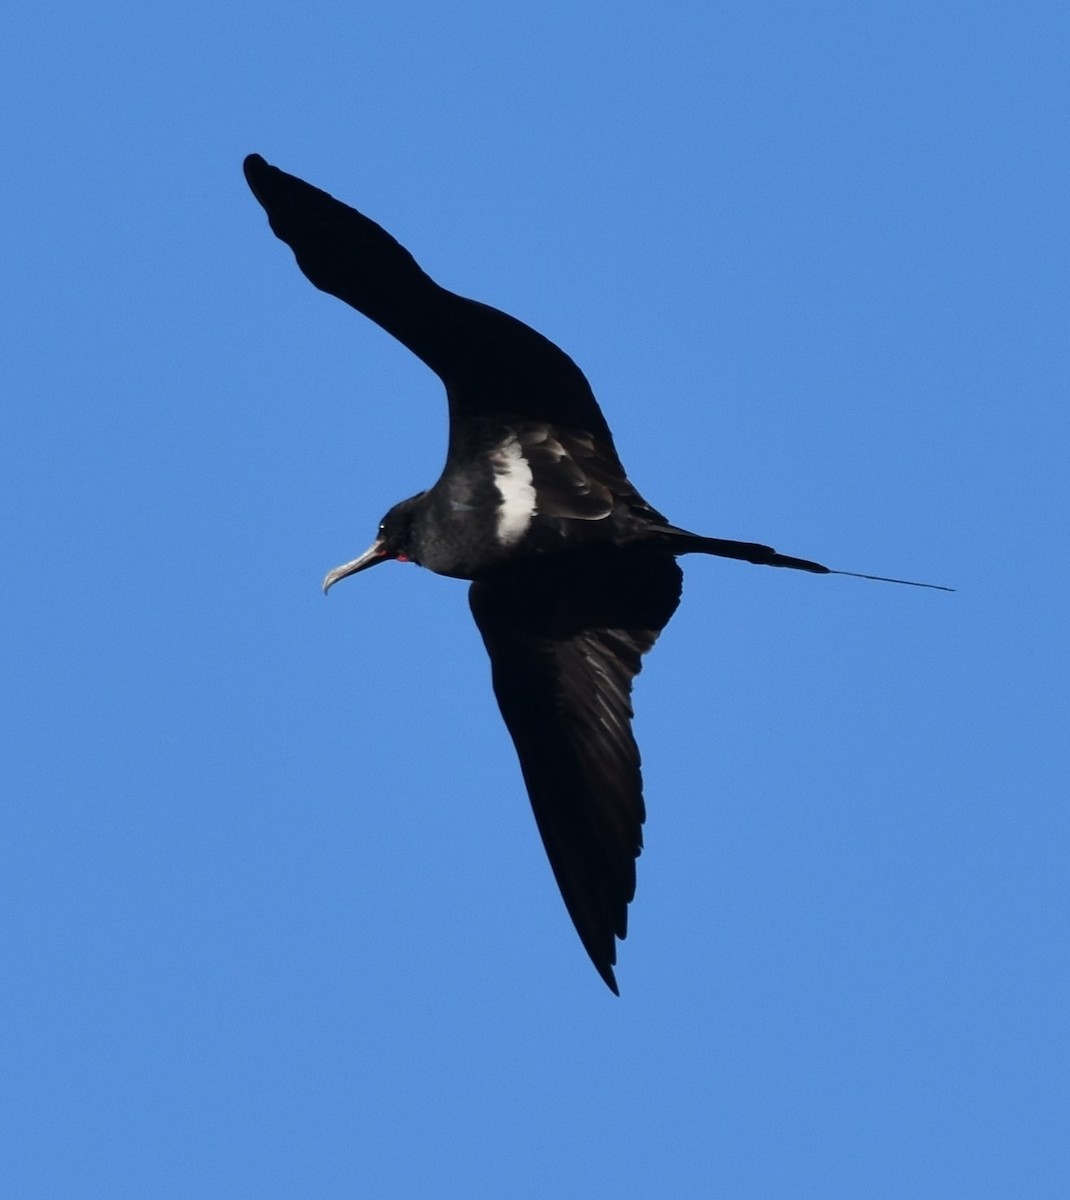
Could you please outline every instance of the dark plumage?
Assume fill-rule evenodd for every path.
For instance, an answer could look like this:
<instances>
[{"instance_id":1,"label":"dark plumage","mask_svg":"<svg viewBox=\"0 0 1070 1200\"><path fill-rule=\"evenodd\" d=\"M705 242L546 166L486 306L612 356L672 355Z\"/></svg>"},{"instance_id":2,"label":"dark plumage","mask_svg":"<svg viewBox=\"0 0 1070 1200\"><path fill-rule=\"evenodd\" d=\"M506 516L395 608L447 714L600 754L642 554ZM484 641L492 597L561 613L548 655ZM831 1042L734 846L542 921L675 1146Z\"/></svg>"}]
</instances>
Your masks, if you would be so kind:
<instances>
[{"instance_id":1,"label":"dark plumage","mask_svg":"<svg viewBox=\"0 0 1070 1200\"><path fill-rule=\"evenodd\" d=\"M440 288L399 243L372 221L323 192L251 155L244 164L247 180L277 236L290 245L303 272L315 286L344 300L398 339L443 379L450 410L449 446L443 474L432 488L395 506L384 518L370 550L328 574L324 586L386 560L412 561L438 573L471 580L470 605L490 656L495 694L515 745L541 836L564 900L584 946L603 979L615 991L616 938L625 937L645 816L639 754L631 730L631 686L646 654L677 608L683 581L676 555L698 552L826 574L828 567L778 554L768 546L702 537L671 525L629 482L590 386L575 362L549 340L508 314Z\"/></svg>"}]
</instances>

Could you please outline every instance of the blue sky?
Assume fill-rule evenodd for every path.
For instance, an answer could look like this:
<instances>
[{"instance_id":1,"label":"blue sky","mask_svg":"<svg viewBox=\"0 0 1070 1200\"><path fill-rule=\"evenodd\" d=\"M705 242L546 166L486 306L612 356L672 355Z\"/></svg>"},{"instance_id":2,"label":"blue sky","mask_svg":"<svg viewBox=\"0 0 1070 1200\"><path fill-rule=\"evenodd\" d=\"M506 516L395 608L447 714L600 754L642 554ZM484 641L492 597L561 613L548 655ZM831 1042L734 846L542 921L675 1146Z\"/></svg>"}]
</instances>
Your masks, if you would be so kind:
<instances>
[{"instance_id":1,"label":"blue sky","mask_svg":"<svg viewBox=\"0 0 1070 1200\"><path fill-rule=\"evenodd\" d=\"M1067 1192L1067 432L1067 11L1056 4L547 4L63 5L37 0L5 15L4 370L2 706L3 1194L30 1198L724 1197L733 1200L1056 1196ZM384 509L437 477L446 417L439 381L384 333L304 281L243 184L240 159L251 150L356 204L392 231L442 284L518 315L562 345L589 374L636 485L679 524L853 569L954 584L954 595L689 559L681 610L648 661L635 693L650 818L617 1000L600 984L568 922L540 846L461 583L390 565L320 595L322 573L366 546Z\"/></svg>"}]
</instances>

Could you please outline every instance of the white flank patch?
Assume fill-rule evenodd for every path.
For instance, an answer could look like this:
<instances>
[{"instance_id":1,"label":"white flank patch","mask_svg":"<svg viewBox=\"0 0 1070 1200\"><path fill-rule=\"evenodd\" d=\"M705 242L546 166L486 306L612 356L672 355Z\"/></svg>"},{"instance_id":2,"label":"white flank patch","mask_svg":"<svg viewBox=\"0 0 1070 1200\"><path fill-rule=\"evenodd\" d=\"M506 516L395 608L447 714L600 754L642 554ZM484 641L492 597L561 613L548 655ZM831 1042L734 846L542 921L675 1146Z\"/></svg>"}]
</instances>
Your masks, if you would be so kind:
<instances>
[{"instance_id":1,"label":"white flank patch","mask_svg":"<svg viewBox=\"0 0 1070 1200\"><path fill-rule=\"evenodd\" d=\"M519 540L527 530L536 510L536 496L531 468L524 456L519 441L515 438L509 438L492 456L495 484L502 500L497 515L497 538L502 545L510 545Z\"/></svg>"}]
</instances>

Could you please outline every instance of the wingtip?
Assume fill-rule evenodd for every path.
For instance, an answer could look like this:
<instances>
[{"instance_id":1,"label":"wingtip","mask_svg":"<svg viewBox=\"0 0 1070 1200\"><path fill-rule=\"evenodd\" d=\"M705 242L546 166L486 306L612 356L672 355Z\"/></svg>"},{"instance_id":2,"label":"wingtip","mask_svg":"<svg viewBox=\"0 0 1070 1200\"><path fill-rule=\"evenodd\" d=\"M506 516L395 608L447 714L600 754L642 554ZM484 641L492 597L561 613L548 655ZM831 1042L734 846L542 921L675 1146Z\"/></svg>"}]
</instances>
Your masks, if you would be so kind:
<instances>
[{"instance_id":1,"label":"wingtip","mask_svg":"<svg viewBox=\"0 0 1070 1200\"><path fill-rule=\"evenodd\" d=\"M311 186L296 178L270 163L257 153L251 153L243 160L243 171L247 184L255 198L272 219L286 212L293 204L295 193L299 194L304 189L314 191Z\"/></svg>"},{"instance_id":2,"label":"wingtip","mask_svg":"<svg viewBox=\"0 0 1070 1200\"><path fill-rule=\"evenodd\" d=\"M620 992L612 966L607 963L602 964L592 960L600 976L610 990L615 996L620 997Z\"/></svg>"},{"instance_id":3,"label":"wingtip","mask_svg":"<svg viewBox=\"0 0 1070 1200\"><path fill-rule=\"evenodd\" d=\"M243 161L243 172L248 184L256 195L258 178L262 178L264 173L270 166L262 156L256 153L249 153Z\"/></svg>"}]
</instances>

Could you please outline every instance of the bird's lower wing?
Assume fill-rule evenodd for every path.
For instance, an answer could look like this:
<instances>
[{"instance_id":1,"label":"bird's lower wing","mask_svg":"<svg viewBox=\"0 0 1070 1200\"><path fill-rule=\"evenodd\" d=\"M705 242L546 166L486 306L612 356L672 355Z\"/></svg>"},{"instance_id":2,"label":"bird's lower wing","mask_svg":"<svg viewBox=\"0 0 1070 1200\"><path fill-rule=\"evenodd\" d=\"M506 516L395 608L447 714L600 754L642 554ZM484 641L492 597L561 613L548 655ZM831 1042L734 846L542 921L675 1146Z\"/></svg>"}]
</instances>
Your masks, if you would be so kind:
<instances>
[{"instance_id":1,"label":"bird's lower wing","mask_svg":"<svg viewBox=\"0 0 1070 1200\"><path fill-rule=\"evenodd\" d=\"M643 656L676 610L683 577L674 559L668 555L612 551L528 567L500 578L475 582L470 591L471 608L491 658L495 694L516 748L540 833L569 914L595 967L615 993L616 938L625 937L628 906L635 892L635 861L641 850L644 809L639 753L632 732L631 686Z\"/></svg>"}]
</instances>

